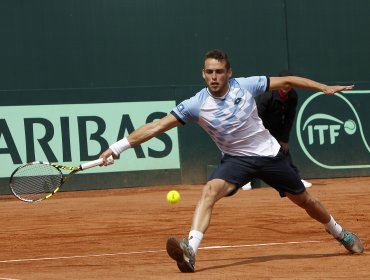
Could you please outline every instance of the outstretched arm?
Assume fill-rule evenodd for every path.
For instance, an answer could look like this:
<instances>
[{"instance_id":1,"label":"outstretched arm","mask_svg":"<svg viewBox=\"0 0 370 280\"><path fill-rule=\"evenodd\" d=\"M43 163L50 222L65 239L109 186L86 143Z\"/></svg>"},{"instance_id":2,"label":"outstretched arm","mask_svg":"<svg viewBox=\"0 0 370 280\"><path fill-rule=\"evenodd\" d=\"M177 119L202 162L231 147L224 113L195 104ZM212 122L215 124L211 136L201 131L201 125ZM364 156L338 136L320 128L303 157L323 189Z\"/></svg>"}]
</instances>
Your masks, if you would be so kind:
<instances>
[{"instance_id":1,"label":"outstretched arm","mask_svg":"<svg viewBox=\"0 0 370 280\"><path fill-rule=\"evenodd\" d=\"M284 77L270 77L270 90L274 90L288 88L298 88L318 90L323 92L328 95L332 95L337 92L345 90L349 90L353 88L353 85L347 86L337 85L333 86L329 86L306 78L295 76L286 76Z\"/></svg>"},{"instance_id":2,"label":"outstretched arm","mask_svg":"<svg viewBox=\"0 0 370 280\"><path fill-rule=\"evenodd\" d=\"M138 145L149 140L150 139L161 133L171 129L179 125L180 123L173 115L169 114L161 119L143 125L137 129L125 138L122 139L113 144L104 152L99 157L104 159L103 165L108 165L107 158L112 155L116 158L120 153L129 148L133 146Z\"/></svg>"}]
</instances>

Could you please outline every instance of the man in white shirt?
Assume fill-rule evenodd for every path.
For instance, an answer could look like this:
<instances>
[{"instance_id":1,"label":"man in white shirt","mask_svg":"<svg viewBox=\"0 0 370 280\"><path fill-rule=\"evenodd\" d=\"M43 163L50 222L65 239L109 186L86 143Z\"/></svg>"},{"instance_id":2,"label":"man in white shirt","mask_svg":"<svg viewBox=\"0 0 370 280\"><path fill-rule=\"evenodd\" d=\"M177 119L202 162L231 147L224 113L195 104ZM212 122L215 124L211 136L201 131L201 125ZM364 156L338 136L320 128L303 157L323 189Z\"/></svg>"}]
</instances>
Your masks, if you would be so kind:
<instances>
[{"instance_id":1,"label":"man in white shirt","mask_svg":"<svg viewBox=\"0 0 370 280\"><path fill-rule=\"evenodd\" d=\"M277 190L281 197L287 196L292 202L304 209L310 217L323 224L326 230L352 253L362 253L364 248L359 238L336 223L334 219L318 199L309 194L302 183L300 177L290 165L281 151L280 145L264 126L258 115L254 96L270 90L274 90L292 87L318 90L330 95L343 90L350 90L354 86L330 86L297 76L277 77L256 76L245 78L231 78L232 72L228 58L224 52L217 50L212 50L206 54L202 74L207 86L192 97L182 102L172 110L170 114L157 121L143 125L126 137L111 145L100 157L104 159L104 164L108 164L107 158L112 155L116 157L126 149L144 142L163 132L182 124L193 122L198 123L210 136L223 154L222 160L205 185L195 210L188 240L169 236L166 247L169 256L176 261L178 268L183 272L195 272L195 256L205 233L209 225L214 204L221 198L235 194L241 187L253 178L260 178Z\"/></svg>"}]
</instances>

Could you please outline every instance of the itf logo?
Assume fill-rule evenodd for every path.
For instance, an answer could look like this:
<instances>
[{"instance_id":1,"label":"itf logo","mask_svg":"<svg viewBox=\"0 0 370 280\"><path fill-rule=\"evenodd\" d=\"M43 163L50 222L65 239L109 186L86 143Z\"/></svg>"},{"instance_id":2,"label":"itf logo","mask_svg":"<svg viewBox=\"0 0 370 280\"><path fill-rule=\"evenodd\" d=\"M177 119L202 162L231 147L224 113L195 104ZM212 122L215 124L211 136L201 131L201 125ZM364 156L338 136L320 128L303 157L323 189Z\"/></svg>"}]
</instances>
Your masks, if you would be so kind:
<instances>
[{"instance_id":1,"label":"itf logo","mask_svg":"<svg viewBox=\"0 0 370 280\"><path fill-rule=\"evenodd\" d=\"M368 124L361 121L358 111L353 105L344 95L367 94L370 99L370 91L347 91L342 93L338 93L333 96L327 96L323 93L319 92L311 96L303 103L297 116L296 129L298 141L303 151L310 160L321 167L329 169L342 169L365 168L370 168L370 148L366 138L370 139L370 129L363 126ZM368 120L369 112L364 109L363 118ZM357 102L358 106L357 109L361 108L361 102Z\"/></svg>"}]
</instances>

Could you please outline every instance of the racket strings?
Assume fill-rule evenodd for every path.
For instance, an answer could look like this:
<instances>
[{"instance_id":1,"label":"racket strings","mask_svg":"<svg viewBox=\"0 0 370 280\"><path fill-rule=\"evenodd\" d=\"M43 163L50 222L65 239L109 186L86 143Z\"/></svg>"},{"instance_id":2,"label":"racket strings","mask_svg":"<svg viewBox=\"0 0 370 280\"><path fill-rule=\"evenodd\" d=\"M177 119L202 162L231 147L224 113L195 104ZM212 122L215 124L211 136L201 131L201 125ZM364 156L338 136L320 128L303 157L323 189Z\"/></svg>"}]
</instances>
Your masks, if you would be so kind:
<instances>
[{"instance_id":1,"label":"racket strings","mask_svg":"<svg viewBox=\"0 0 370 280\"><path fill-rule=\"evenodd\" d=\"M36 201L44 198L51 194L61 185L62 181L62 176L61 172L57 169L49 165L40 163L33 163L21 167L13 174L11 178L10 185L12 189L14 194L20 198L29 201Z\"/></svg>"}]
</instances>

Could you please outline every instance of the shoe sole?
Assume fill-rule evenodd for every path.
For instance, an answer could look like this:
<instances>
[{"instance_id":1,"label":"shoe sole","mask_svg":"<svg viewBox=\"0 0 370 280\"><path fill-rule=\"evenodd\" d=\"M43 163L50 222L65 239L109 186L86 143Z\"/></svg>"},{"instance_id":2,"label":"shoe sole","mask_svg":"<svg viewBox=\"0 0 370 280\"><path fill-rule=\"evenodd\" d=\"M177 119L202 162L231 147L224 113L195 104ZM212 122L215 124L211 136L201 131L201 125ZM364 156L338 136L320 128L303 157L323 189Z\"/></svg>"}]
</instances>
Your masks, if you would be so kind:
<instances>
[{"instance_id":1,"label":"shoe sole","mask_svg":"<svg viewBox=\"0 0 370 280\"><path fill-rule=\"evenodd\" d=\"M167 241L166 248L168 254L171 258L177 262L183 262L184 260L183 251L179 243L178 239L174 237L170 237Z\"/></svg>"},{"instance_id":2,"label":"shoe sole","mask_svg":"<svg viewBox=\"0 0 370 280\"><path fill-rule=\"evenodd\" d=\"M168 254L171 258L177 262L178 269L182 272L194 272L194 271L184 259L184 254L182 249L177 238L175 237L171 237L167 239L166 249Z\"/></svg>"}]
</instances>

